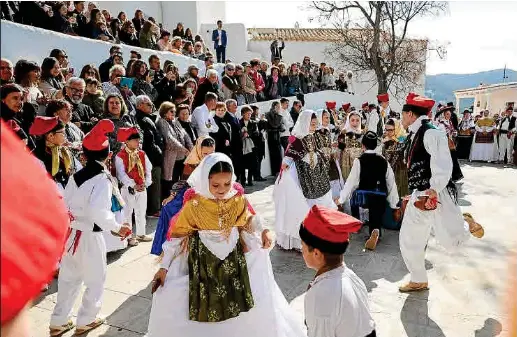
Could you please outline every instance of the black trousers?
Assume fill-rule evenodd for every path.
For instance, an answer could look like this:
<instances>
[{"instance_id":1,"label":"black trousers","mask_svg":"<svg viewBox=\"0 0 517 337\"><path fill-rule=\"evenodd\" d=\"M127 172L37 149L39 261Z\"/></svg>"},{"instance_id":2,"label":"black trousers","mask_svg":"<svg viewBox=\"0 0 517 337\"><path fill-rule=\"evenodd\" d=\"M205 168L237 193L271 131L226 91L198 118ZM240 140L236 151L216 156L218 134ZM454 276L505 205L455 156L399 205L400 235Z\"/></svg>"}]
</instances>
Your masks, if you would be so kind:
<instances>
[{"instance_id":1,"label":"black trousers","mask_svg":"<svg viewBox=\"0 0 517 337\"><path fill-rule=\"evenodd\" d=\"M262 156L259 152L257 148L254 148L253 151L256 163L255 165L255 169L253 173L254 179L257 180L262 177L261 172L261 168Z\"/></svg>"},{"instance_id":2,"label":"black trousers","mask_svg":"<svg viewBox=\"0 0 517 337\"><path fill-rule=\"evenodd\" d=\"M273 176L279 173L281 165L281 155L282 147L280 141L280 139L273 136L273 133L269 133L268 136L268 145L270 157L271 171L271 173Z\"/></svg>"},{"instance_id":3,"label":"black trousers","mask_svg":"<svg viewBox=\"0 0 517 337\"><path fill-rule=\"evenodd\" d=\"M183 172L184 166L184 159L180 160L176 160L174 165L172 179L172 183L174 183L178 182L181 178Z\"/></svg>"},{"instance_id":4,"label":"black trousers","mask_svg":"<svg viewBox=\"0 0 517 337\"><path fill-rule=\"evenodd\" d=\"M257 160L256 159L255 153L252 152L247 154L243 155L243 168L241 172L241 177L240 179L242 183L248 182L248 184L251 184L253 180L253 177L256 171ZM247 180L246 177L246 168L247 170Z\"/></svg>"},{"instance_id":5,"label":"black trousers","mask_svg":"<svg viewBox=\"0 0 517 337\"><path fill-rule=\"evenodd\" d=\"M280 137L281 146L282 146L284 152L285 152L289 143L289 137L287 136L282 136L284 137Z\"/></svg>"},{"instance_id":6,"label":"black trousers","mask_svg":"<svg viewBox=\"0 0 517 337\"><path fill-rule=\"evenodd\" d=\"M163 200L170 196L170 192L174 183L173 181L163 180L162 178L161 185L161 199Z\"/></svg>"},{"instance_id":7,"label":"black trousers","mask_svg":"<svg viewBox=\"0 0 517 337\"><path fill-rule=\"evenodd\" d=\"M364 337L377 337L375 329L374 331L371 331L373 332L368 335Z\"/></svg>"},{"instance_id":8,"label":"black trousers","mask_svg":"<svg viewBox=\"0 0 517 337\"><path fill-rule=\"evenodd\" d=\"M378 195L368 195L368 201L369 219L368 223L370 236L374 229L378 229L380 233L382 227L382 223L384 215L386 208L386 197Z\"/></svg>"},{"instance_id":9,"label":"black trousers","mask_svg":"<svg viewBox=\"0 0 517 337\"><path fill-rule=\"evenodd\" d=\"M216 49L216 53L217 63L225 63L226 57L225 53L226 47L221 46L217 46Z\"/></svg>"}]
</instances>

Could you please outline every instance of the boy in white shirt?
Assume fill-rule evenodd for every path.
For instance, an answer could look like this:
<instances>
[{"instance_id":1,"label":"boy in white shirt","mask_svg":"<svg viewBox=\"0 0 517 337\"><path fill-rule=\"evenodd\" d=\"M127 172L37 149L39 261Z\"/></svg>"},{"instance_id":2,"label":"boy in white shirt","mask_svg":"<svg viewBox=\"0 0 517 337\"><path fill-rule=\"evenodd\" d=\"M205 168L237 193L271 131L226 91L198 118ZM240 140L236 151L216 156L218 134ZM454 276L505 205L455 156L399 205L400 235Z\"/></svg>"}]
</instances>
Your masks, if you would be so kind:
<instances>
[{"instance_id":1,"label":"boy in white shirt","mask_svg":"<svg viewBox=\"0 0 517 337\"><path fill-rule=\"evenodd\" d=\"M344 213L331 209L315 205L311 209L300 227L299 233L302 241L302 253L307 266L317 271L315 278L310 284L305 297L305 315L308 332L308 337L376 337L375 324L371 315L368 303L368 293L363 281L351 270L346 267L343 260L343 255L349 244L349 233L358 231L361 227L360 221Z\"/></svg>"}]
</instances>

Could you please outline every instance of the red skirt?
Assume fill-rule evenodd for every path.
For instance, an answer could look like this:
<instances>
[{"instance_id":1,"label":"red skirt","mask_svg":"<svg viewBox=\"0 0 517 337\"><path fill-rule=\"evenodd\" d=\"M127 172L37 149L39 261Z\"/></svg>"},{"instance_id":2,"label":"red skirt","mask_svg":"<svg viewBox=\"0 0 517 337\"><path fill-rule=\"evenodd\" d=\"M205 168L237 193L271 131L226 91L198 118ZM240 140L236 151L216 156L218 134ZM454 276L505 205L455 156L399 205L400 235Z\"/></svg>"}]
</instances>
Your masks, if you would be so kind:
<instances>
[{"instance_id":1,"label":"red skirt","mask_svg":"<svg viewBox=\"0 0 517 337\"><path fill-rule=\"evenodd\" d=\"M494 133L492 132L488 132L485 134L477 132L475 136L476 137L475 142L478 143L494 143Z\"/></svg>"}]
</instances>

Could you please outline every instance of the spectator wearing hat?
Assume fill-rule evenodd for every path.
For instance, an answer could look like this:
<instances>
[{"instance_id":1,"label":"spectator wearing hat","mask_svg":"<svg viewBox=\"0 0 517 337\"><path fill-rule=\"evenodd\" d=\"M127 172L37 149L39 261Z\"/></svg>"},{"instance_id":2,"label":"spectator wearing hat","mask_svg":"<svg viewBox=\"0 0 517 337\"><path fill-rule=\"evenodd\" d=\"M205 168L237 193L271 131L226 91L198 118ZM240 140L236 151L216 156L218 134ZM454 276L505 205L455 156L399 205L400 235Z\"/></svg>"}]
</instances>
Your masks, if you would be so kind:
<instances>
[{"instance_id":1,"label":"spectator wearing hat","mask_svg":"<svg viewBox=\"0 0 517 337\"><path fill-rule=\"evenodd\" d=\"M212 35L212 40L214 43L214 50L216 51L217 61L219 63L223 63L226 59L227 36L227 35L226 31L222 29L223 24L221 20L217 20L217 29L213 30Z\"/></svg>"},{"instance_id":2,"label":"spectator wearing hat","mask_svg":"<svg viewBox=\"0 0 517 337\"><path fill-rule=\"evenodd\" d=\"M129 128L119 128L117 134L117 141L121 142L125 144L124 149L117 154L114 161L118 180L122 184L121 193L123 199L126 203L123 212L124 223L131 223L133 212L135 216L136 235L128 241L128 245L133 246L137 246L139 241L148 242L152 240L146 233L146 221L147 193L146 188L152 184L151 172L152 170L152 165L144 151L140 150L140 135L139 130L134 126Z\"/></svg>"},{"instance_id":3,"label":"spectator wearing hat","mask_svg":"<svg viewBox=\"0 0 517 337\"><path fill-rule=\"evenodd\" d=\"M24 146L4 122L0 122L0 151L6 160L2 160L1 169L1 179L2 191L15 191L15 193L1 193L2 213L2 247L0 255L1 269L1 335L5 337L31 337L29 309L41 293L41 289L53 278L57 264L61 258L70 221L67 212L67 208L53 182L33 157L25 150ZM31 248L27 249L27 242L31 242ZM22 167L24 174L19 174ZM30 207L26 206L30 199ZM2 106L2 118L4 112Z\"/></svg>"},{"instance_id":4,"label":"spectator wearing hat","mask_svg":"<svg viewBox=\"0 0 517 337\"><path fill-rule=\"evenodd\" d=\"M71 221L66 247L73 247L65 251L61 261L58 282L58 289L57 300L50 321L50 335L56 336L72 329L74 325L70 316L72 309L83 283L86 287L77 319L76 335L85 333L98 327L104 323L105 319L98 317L101 306L107 267L106 258L106 246L102 230L108 230L118 236L125 237L131 233L130 227L126 224L122 225L116 221L112 208L112 181L106 172L106 162L109 156L110 150L107 134L114 131L113 122L106 120L101 120L85 137L83 144L84 155L87 161L85 166L70 178L64 193L64 199L69 211Z\"/></svg>"},{"instance_id":5,"label":"spectator wearing hat","mask_svg":"<svg viewBox=\"0 0 517 337\"><path fill-rule=\"evenodd\" d=\"M368 131L362 138L363 153L359 158L355 159L350 173L346 180L344 188L340 193L340 197L336 200L336 204L341 205L351 199L351 207L361 207L368 210L369 218L367 222L369 226L369 238L365 244L365 248L371 250L375 250L378 240L381 235L382 222L386 206L387 200L391 208L396 209L399 199L393 170L385 158L375 151L378 140L376 133L372 131Z\"/></svg>"},{"instance_id":6,"label":"spectator wearing hat","mask_svg":"<svg viewBox=\"0 0 517 337\"><path fill-rule=\"evenodd\" d=\"M344 255L349 244L349 235L360 230L361 226L360 221L339 211L315 205L310 210L300 226L299 233L302 243L302 255L307 266L316 271L316 276L310 284L305 297L305 319L309 337L333 336L338 337L376 337L375 324L368 303L368 292L364 283L355 273L344 264Z\"/></svg>"}]
</instances>

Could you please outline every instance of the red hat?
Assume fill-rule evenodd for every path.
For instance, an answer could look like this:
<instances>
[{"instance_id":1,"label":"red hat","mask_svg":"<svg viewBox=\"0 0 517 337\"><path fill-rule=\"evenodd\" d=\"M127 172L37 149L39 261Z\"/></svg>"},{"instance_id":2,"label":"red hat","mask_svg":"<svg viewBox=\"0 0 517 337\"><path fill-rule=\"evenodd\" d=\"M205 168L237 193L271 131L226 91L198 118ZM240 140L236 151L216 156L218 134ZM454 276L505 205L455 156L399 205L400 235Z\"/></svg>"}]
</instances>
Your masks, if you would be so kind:
<instances>
[{"instance_id":1,"label":"red hat","mask_svg":"<svg viewBox=\"0 0 517 337\"><path fill-rule=\"evenodd\" d=\"M378 101L381 102L389 102L389 96L386 92L385 94L379 94L377 97Z\"/></svg>"},{"instance_id":2,"label":"red hat","mask_svg":"<svg viewBox=\"0 0 517 337\"><path fill-rule=\"evenodd\" d=\"M98 122L84 138L83 143L83 147L91 151L99 151L107 149L109 146L108 136L107 138L106 134L114 131L114 125L112 121L105 119Z\"/></svg>"},{"instance_id":3,"label":"red hat","mask_svg":"<svg viewBox=\"0 0 517 337\"><path fill-rule=\"evenodd\" d=\"M346 111L350 108L351 104L352 103L347 103L342 105L342 109Z\"/></svg>"},{"instance_id":4,"label":"red hat","mask_svg":"<svg viewBox=\"0 0 517 337\"><path fill-rule=\"evenodd\" d=\"M329 109L335 109L336 105L336 102L334 101L327 101L326 103L326 107Z\"/></svg>"},{"instance_id":5,"label":"red hat","mask_svg":"<svg viewBox=\"0 0 517 337\"><path fill-rule=\"evenodd\" d=\"M409 93L406 99L406 104L431 110L435 103L435 101L431 99L424 96L421 96L417 94L413 93Z\"/></svg>"},{"instance_id":6,"label":"red hat","mask_svg":"<svg viewBox=\"0 0 517 337\"><path fill-rule=\"evenodd\" d=\"M117 133L117 141L120 142L125 142L129 140L131 140L129 138L134 135L139 136L137 137L132 137L131 139L140 138L140 135L137 128L135 127L131 127L129 128L119 128L118 132Z\"/></svg>"},{"instance_id":7,"label":"red hat","mask_svg":"<svg viewBox=\"0 0 517 337\"><path fill-rule=\"evenodd\" d=\"M59 121L58 117L52 117L36 116L36 117L33 124L32 125L29 130L30 135L38 136L46 134L52 130L58 125Z\"/></svg>"},{"instance_id":8,"label":"red hat","mask_svg":"<svg viewBox=\"0 0 517 337\"><path fill-rule=\"evenodd\" d=\"M361 107L363 108L361 109L364 109L368 107L369 105L369 103L368 102L364 102Z\"/></svg>"},{"instance_id":9,"label":"red hat","mask_svg":"<svg viewBox=\"0 0 517 337\"><path fill-rule=\"evenodd\" d=\"M29 302L40 294L43 286L51 280L63 251L69 224L69 218L65 204L56 187L55 183L49 178L47 173L25 149L24 145L5 123L1 122L0 143L2 155L10 159L1 161L1 181L2 187L1 198L2 206L1 221L2 225L1 246L1 325L13 319ZM20 174L20 168L24 169L24 174ZM25 206L30 199L30 207Z\"/></svg>"},{"instance_id":10,"label":"red hat","mask_svg":"<svg viewBox=\"0 0 517 337\"><path fill-rule=\"evenodd\" d=\"M333 209L327 208L322 206L315 205L311 209L300 227L299 233L302 240L307 244L324 252L336 254L344 254L348 245L349 237L349 233L357 232L361 227L361 221L351 216Z\"/></svg>"}]
</instances>

